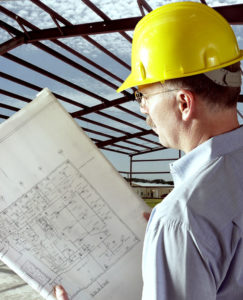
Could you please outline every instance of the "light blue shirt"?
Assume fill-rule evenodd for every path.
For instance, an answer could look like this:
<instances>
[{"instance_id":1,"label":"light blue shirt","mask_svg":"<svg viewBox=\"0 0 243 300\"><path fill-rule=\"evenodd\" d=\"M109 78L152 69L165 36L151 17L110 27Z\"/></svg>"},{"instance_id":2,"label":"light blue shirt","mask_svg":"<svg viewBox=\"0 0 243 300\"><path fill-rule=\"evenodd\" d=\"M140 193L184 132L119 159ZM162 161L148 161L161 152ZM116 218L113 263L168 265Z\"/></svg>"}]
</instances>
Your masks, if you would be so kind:
<instances>
[{"instance_id":1,"label":"light blue shirt","mask_svg":"<svg viewBox=\"0 0 243 300\"><path fill-rule=\"evenodd\" d=\"M171 171L175 185L174 190L158 205L153 210L148 224L144 243L143 260L143 274L144 286L142 300L149 300L243 300L243 294L243 126L235 130L212 138L205 142L171 165Z\"/></svg>"}]
</instances>

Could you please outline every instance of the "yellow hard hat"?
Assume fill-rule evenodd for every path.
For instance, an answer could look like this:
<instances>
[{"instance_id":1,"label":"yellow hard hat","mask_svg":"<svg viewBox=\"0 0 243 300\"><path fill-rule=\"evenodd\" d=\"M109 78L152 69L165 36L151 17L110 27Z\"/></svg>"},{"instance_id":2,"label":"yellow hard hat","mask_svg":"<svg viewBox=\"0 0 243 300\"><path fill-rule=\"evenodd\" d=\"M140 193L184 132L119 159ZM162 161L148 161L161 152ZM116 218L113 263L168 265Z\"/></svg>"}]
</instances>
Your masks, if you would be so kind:
<instances>
[{"instance_id":1,"label":"yellow hard hat","mask_svg":"<svg viewBox=\"0 0 243 300\"><path fill-rule=\"evenodd\" d=\"M204 4L193 2L179 2L165 5L156 9L144 17L137 25L134 32L132 47L132 68L131 73L125 81L117 91L120 92L128 88L156 82L163 82L169 79L184 77L198 74L225 67L243 59L243 50L239 49L235 35L230 25L218 12Z\"/></svg>"}]
</instances>

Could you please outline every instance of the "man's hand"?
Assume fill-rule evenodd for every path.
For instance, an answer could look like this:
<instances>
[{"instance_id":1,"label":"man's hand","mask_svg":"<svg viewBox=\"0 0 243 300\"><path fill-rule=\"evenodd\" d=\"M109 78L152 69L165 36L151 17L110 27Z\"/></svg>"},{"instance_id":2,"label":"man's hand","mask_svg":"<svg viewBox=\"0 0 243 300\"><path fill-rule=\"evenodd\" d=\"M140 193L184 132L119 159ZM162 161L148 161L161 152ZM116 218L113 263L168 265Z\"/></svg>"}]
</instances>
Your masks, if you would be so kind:
<instances>
[{"instance_id":1,"label":"man's hand","mask_svg":"<svg viewBox=\"0 0 243 300\"><path fill-rule=\"evenodd\" d=\"M147 222L149 220L150 216L151 213L149 212L145 212L144 211L143 216L146 220Z\"/></svg>"},{"instance_id":2,"label":"man's hand","mask_svg":"<svg viewBox=\"0 0 243 300\"><path fill-rule=\"evenodd\" d=\"M65 290L62 286L55 286L54 289L54 294L57 300L69 300L68 296Z\"/></svg>"}]
</instances>

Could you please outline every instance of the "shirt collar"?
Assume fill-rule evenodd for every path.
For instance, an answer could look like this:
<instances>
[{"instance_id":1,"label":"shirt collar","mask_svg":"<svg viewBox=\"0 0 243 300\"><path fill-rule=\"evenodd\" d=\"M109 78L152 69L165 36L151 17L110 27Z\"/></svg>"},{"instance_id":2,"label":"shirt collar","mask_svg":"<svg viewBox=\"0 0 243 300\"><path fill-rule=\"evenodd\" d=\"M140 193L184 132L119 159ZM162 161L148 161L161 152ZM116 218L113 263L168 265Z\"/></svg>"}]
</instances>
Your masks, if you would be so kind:
<instances>
[{"instance_id":1,"label":"shirt collar","mask_svg":"<svg viewBox=\"0 0 243 300\"><path fill-rule=\"evenodd\" d=\"M187 154L175 162L170 165L171 174L173 178L175 186L176 186L186 179L187 177L192 175L199 169L211 161L221 156L225 155L238 149L243 147L243 126L242 126L234 130L220 135L215 136L198 146Z\"/></svg>"}]
</instances>

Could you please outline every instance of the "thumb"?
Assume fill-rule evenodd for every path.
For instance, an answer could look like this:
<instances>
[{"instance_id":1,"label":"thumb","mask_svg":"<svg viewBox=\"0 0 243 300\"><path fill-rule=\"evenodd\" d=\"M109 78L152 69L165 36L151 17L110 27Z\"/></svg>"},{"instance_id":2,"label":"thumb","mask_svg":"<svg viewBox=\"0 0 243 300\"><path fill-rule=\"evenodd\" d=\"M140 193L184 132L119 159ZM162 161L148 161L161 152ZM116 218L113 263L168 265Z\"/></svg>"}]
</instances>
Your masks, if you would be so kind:
<instances>
[{"instance_id":1,"label":"thumb","mask_svg":"<svg viewBox=\"0 0 243 300\"><path fill-rule=\"evenodd\" d=\"M149 220L150 216L151 213L149 212L145 212L144 211L143 216L146 220L147 222Z\"/></svg>"},{"instance_id":2,"label":"thumb","mask_svg":"<svg viewBox=\"0 0 243 300\"><path fill-rule=\"evenodd\" d=\"M62 286L55 286L54 289L54 295L55 295L57 300L69 300L68 296L65 290Z\"/></svg>"}]
</instances>

